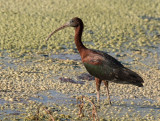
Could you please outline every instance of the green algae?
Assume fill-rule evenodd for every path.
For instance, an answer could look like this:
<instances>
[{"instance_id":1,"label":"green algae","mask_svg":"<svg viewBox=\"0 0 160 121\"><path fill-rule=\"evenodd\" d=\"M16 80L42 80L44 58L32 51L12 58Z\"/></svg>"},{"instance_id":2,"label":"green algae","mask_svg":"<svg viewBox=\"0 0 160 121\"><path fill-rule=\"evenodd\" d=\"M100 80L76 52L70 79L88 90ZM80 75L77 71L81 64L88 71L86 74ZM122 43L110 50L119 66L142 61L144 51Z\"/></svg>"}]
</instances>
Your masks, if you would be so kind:
<instances>
[{"instance_id":1,"label":"green algae","mask_svg":"<svg viewBox=\"0 0 160 121\"><path fill-rule=\"evenodd\" d=\"M92 1L92 0L83 2L83 1L75 2L77 1L53 1L55 2L49 1L42 2L40 1L23 1L17 1L11 0L7 1L1 0L0 15L1 46L1 50L5 49L12 52L20 52L29 51L31 52L42 51L42 50L46 52L55 50L60 51L67 47L66 51L75 48L74 41L73 43L74 30L70 28L56 34L49 42L45 42L45 38L47 37L50 32L71 19L76 16L80 17L84 22L85 26L83 38L85 44L91 48L104 50L115 51L119 51L123 48L128 49L150 46L157 46L159 43L159 37L158 37L160 29L159 20L159 10L160 6L158 0L154 1L150 0L144 1L145 0L140 1L136 0L134 2L130 0L118 1ZM93 45L88 44L85 42L90 42L92 41Z\"/></svg>"}]
</instances>

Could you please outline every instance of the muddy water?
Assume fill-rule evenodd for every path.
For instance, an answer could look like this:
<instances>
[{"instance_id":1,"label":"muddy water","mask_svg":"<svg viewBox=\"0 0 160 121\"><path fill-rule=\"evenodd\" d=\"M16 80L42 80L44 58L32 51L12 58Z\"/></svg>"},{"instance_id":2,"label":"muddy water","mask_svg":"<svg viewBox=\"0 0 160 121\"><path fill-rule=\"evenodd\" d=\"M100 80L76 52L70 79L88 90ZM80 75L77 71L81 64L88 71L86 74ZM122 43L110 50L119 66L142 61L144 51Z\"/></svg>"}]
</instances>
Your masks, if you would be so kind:
<instances>
[{"instance_id":1,"label":"muddy water","mask_svg":"<svg viewBox=\"0 0 160 121\"><path fill-rule=\"evenodd\" d=\"M96 95L94 78L87 73L81 62L79 54L40 55L33 54L33 59L27 59L19 58L17 59L9 57L5 52L0 59L1 76L0 97L0 109L1 107L0 115L1 119L7 120L12 119L22 119L26 117L30 117L35 114L39 105L50 107L54 107L56 109L52 112L55 117L61 115L59 114L69 115L69 118L65 118L68 120L77 119L78 108L76 104L76 98L82 95L88 96L90 98L96 103ZM122 52L110 53L109 54L115 57L120 61L126 66L132 69L138 73L144 78L145 82L143 88L139 88L131 85L125 85L110 83L110 91L112 106L109 106L105 95L105 89L102 83L101 92L101 97L100 108L97 109L100 119L108 119L117 120L121 119L140 120L160 120L160 92L159 94L160 88L159 82L160 74L160 46L155 48L151 48L147 50L135 50Z\"/></svg>"}]
</instances>

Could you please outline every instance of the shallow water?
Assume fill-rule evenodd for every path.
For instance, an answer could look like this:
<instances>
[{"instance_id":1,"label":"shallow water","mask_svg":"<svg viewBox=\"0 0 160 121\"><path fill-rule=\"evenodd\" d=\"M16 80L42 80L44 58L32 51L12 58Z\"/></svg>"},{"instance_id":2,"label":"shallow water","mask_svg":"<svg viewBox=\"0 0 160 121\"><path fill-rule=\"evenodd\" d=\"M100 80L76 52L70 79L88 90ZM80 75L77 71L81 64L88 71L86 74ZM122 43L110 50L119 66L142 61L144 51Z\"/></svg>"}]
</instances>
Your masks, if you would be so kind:
<instances>
[{"instance_id":1,"label":"shallow water","mask_svg":"<svg viewBox=\"0 0 160 121\"><path fill-rule=\"evenodd\" d=\"M92 76L88 76L82 63L74 42L74 32L73 28L68 28L53 35L47 43L44 39L55 29L68 21L73 17L78 15L84 22L84 30L82 39L85 46L89 48L106 51L127 67L138 73L145 81L143 89L130 85L117 84L110 82L109 87L110 93L113 106L109 106L105 99L106 92L103 83L101 89L101 98L100 107L97 111L101 120L160 120L159 106L160 106L160 50L160 35L159 18L160 14L159 9L159 0L134 0L115 0L109 1L100 0L96 1L88 0L75 1L75 0L66 1L54 0L54 2L50 0L43 1L37 0L18 1L12 0L1 0L0 9L0 95L0 118L7 121L13 119L19 120L20 119L36 120L37 112L39 112L38 116L44 120L50 120L49 115L44 111L43 106L46 106L51 111L54 118L61 120L77 120L79 109L76 104L76 98L82 95L88 96L99 108L99 106L96 102L96 94L95 83ZM85 112L85 116L82 120L90 120L91 106L85 102L86 106L84 106Z\"/></svg>"},{"instance_id":2,"label":"shallow water","mask_svg":"<svg viewBox=\"0 0 160 121\"><path fill-rule=\"evenodd\" d=\"M77 102L76 101L74 98L71 98L71 95L66 95L62 93L60 93L54 90L47 90L49 91L44 91L37 94L37 98L33 97L32 97L29 99L35 101L40 102L46 104L52 104L54 103L60 105L64 104L67 105L73 103Z\"/></svg>"},{"instance_id":3,"label":"shallow water","mask_svg":"<svg viewBox=\"0 0 160 121\"><path fill-rule=\"evenodd\" d=\"M96 95L93 78L88 75L85 70L82 66L79 54L61 54L57 55L51 54L50 56L46 55L38 55L34 56L35 58L26 60L22 59L15 59L6 55L0 58L1 62L1 75L6 73L5 70L13 74L15 72L19 74L28 74L21 79L32 80L32 78L25 77L28 75L43 76L47 78L43 78L46 82L44 87L49 89L43 89L44 91L38 89L33 95L28 93L24 94L28 96L19 98L16 96L6 99L5 96L1 96L0 103L1 108L4 109L0 112L1 118L5 120L6 116L11 117L25 117L28 111L32 109L32 115L34 112L35 108L31 107L26 111L26 108L30 105L45 105L49 107L53 106L53 104L62 107L56 111L67 115L71 115L76 116L70 110L78 110L76 99L77 96L83 95L94 98L96 104ZM150 91L145 86L142 92L139 88L133 88L129 95L125 92L118 94L113 90L117 84L116 83L114 87L111 82L111 96L112 106L109 108L106 100L105 91L102 87L100 109L98 109L99 113L99 117L106 117L105 114L110 119L114 119L113 117L121 118L129 116L129 119L135 119L135 116L141 119L145 119L149 118L152 120L158 120L160 117L160 113L159 98L156 96L154 96L159 93L155 91L155 95L154 95L150 95ZM148 49L147 54L144 59L140 51L135 50L118 53L109 53L113 56L122 62L126 66L133 69L142 71L147 72L148 69L159 69L160 65L158 55L159 57L159 47L154 50ZM65 66L63 70L61 67L58 71L64 71L64 74L59 74L59 72L54 72L55 76L52 74L52 70L48 67L52 64L57 67ZM46 85L49 78L55 87L49 87ZM3 89L1 92L2 93L6 92L6 95L10 95L11 91ZM138 96L143 93L143 91L147 93L147 95ZM19 96L23 95L23 91L19 91ZM74 67L73 69L65 68L69 66L70 67ZM80 78L82 74L86 78ZM124 86L126 89L131 86ZM138 94L136 94L137 92L135 89L139 90ZM121 91L124 88L119 87ZM156 57L155 58L155 53L158 53ZM48 61L45 66L44 62ZM148 77L144 77L147 81ZM38 83L38 80L33 83ZM71 70L74 74L70 73ZM40 67L43 70L39 70ZM84 83L78 83L82 81ZM78 87L76 90L76 84ZM26 106L20 106L24 104ZM59 65L54 65L54 63ZM89 89L86 88L87 85ZM158 92L158 87L156 87ZM29 67L28 69L25 67ZM73 72L76 71L77 73ZM87 80L90 79L90 81ZM70 111L64 111L68 110Z\"/></svg>"},{"instance_id":4,"label":"shallow water","mask_svg":"<svg viewBox=\"0 0 160 121\"><path fill-rule=\"evenodd\" d=\"M109 108L110 112L116 113L115 114L119 117L124 117L122 116L126 115L126 112L130 112L127 114L131 115L134 113L139 116L144 118L145 119L147 115L148 114L152 115L156 121L157 120L159 119L160 110L160 106L153 105L149 105L156 103L156 101L151 99L144 98L138 99L140 98L130 99L126 99L120 100L122 99L118 96L111 96L112 104L111 108L110 106ZM45 91L37 95L41 97L44 99L34 98L30 98L35 101L41 102L48 105L48 106L54 104L52 103L65 106L64 105L71 109L74 108L69 104L75 105L76 108L77 102L76 104L76 99L71 95L67 95L60 93L55 92L57 91L49 90L50 91ZM90 93L85 93L81 95L96 97L96 94ZM106 100L106 96L101 96L101 99L102 103ZM114 110L116 109L121 110L120 113L118 113ZM47 93L49 92L49 95L46 96L46 92ZM99 111L100 114L98 115L103 116L104 114L102 115ZM144 104L144 102L146 102L149 104ZM123 102L121 105L121 101ZM105 106L104 104L104 106L103 109ZM100 108L101 110L101 105ZM107 106L106 108L108 108ZM49 97L51 98L48 98ZM131 110L133 111L130 111Z\"/></svg>"}]
</instances>

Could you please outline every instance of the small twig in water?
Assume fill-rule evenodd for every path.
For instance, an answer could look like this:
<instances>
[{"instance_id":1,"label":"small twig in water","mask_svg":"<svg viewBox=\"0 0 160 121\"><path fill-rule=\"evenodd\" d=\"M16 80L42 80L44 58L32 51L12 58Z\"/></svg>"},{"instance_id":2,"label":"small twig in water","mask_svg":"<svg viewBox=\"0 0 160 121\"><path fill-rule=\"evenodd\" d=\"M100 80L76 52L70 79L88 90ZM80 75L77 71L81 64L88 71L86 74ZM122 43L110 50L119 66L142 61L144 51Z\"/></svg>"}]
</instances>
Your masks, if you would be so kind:
<instances>
[{"instance_id":1,"label":"small twig in water","mask_svg":"<svg viewBox=\"0 0 160 121\"><path fill-rule=\"evenodd\" d=\"M54 119L50 111L45 108L43 108L50 116L52 120L53 121L54 121Z\"/></svg>"},{"instance_id":2,"label":"small twig in water","mask_svg":"<svg viewBox=\"0 0 160 121\"><path fill-rule=\"evenodd\" d=\"M80 118L84 117L84 113L83 109L84 105L84 99L85 99L92 104L92 115L93 121L99 121L99 118L97 113L95 104L87 97L83 96L79 97L77 100L77 104L79 108L79 114L78 114ZM78 104L78 100L80 103L81 104Z\"/></svg>"}]
</instances>

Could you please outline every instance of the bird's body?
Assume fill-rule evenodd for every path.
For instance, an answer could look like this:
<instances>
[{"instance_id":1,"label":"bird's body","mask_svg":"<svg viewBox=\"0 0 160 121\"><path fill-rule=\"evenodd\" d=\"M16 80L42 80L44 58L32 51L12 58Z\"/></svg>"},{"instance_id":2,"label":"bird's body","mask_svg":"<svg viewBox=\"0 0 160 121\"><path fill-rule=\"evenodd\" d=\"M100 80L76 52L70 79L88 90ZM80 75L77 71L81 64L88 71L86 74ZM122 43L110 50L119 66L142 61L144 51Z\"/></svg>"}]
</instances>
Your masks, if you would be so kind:
<instances>
[{"instance_id":1,"label":"bird's body","mask_svg":"<svg viewBox=\"0 0 160 121\"><path fill-rule=\"evenodd\" d=\"M122 84L132 84L141 87L144 85L142 83L144 82L142 78L136 73L129 69L125 67L117 60L105 52L91 49L86 48L83 44L81 40L83 29L83 23L81 19L76 17L72 19L71 20L71 21L63 26L59 28L50 34L47 40L56 32L66 27L70 26L75 28L75 43L78 50L80 54L81 58L82 61L86 69L91 75L95 77L97 93L97 99L99 102L100 96L100 86L102 81L103 81L106 87L108 99L110 104L111 104L109 95L108 82L109 81Z\"/></svg>"},{"instance_id":2,"label":"bird's body","mask_svg":"<svg viewBox=\"0 0 160 121\"><path fill-rule=\"evenodd\" d=\"M129 69L125 67L118 61L114 58L106 53L102 51L93 50L91 49L87 49L82 57L82 61L85 67L90 74L97 78L102 79L100 80L105 80L117 83L126 84L132 84L140 87L144 85L142 85L143 80L139 75Z\"/></svg>"}]
</instances>

